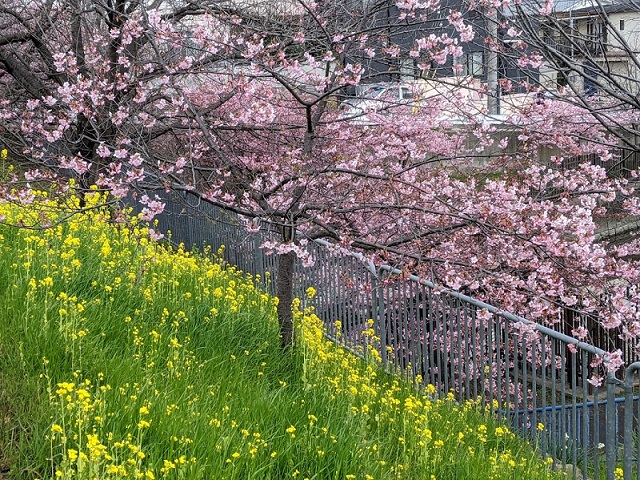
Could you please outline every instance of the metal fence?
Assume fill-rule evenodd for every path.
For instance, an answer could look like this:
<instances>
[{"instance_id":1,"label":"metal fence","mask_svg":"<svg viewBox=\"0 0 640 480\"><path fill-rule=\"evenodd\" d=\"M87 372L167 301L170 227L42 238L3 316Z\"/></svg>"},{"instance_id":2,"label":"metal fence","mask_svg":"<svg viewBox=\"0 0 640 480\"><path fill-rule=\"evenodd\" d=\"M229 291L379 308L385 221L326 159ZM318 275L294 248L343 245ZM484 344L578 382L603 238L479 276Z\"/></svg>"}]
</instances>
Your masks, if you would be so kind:
<instances>
[{"instance_id":1,"label":"metal fence","mask_svg":"<svg viewBox=\"0 0 640 480\"><path fill-rule=\"evenodd\" d=\"M584 163L589 163L604 168L608 176L614 178L624 178L629 179L633 178L633 172L637 171L640 166L640 151L628 148L620 147L612 149L612 158L608 160L603 160L599 155L594 153L570 157L564 159L560 167L564 170L577 168Z\"/></svg>"},{"instance_id":2,"label":"metal fence","mask_svg":"<svg viewBox=\"0 0 640 480\"><path fill-rule=\"evenodd\" d=\"M640 457L638 453L640 408L638 399L640 363L632 363L619 378L606 372L601 386L593 386L589 381L595 364L606 355L604 350L459 293L438 287L432 283L388 266L377 267L360 254L349 252L322 240L306 245L315 265L308 267L296 266L295 295L303 297L305 288L312 286L318 291L314 303L317 315L325 322L328 335L356 351L366 352L369 345L377 349L386 369L407 375L418 376L444 393L453 391L459 399L479 399L495 408L518 431L533 442L573 479L616 479L622 471L624 479L640 479ZM210 246L215 250L224 245L224 259L245 271L265 277L265 273L277 274L277 259L259 248L269 233L249 234L242 218L210 206L185 193L167 201L167 207L159 219L160 230L171 231L171 241L199 248ZM264 287L273 293L273 283L265 282Z\"/></svg>"}]
</instances>

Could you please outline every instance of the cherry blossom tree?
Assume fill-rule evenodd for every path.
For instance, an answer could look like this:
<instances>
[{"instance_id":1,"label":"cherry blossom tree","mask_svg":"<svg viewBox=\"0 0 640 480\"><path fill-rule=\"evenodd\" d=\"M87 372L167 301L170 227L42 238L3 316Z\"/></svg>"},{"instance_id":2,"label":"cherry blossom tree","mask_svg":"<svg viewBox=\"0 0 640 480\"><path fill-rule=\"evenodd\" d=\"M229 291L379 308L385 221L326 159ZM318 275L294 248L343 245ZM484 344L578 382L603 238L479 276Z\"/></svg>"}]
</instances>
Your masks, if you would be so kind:
<instances>
[{"instance_id":1,"label":"cherry blossom tree","mask_svg":"<svg viewBox=\"0 0 640 480\"><path fill-rule=\"evenodd\" d=\"M151 219L164 208L152 191L187 191L212 204L243 216L250 231L262 226L279 234L263 247L279 255L277 289L283 346L290 344L292 275L296 259L311 261L303 245L307 240L323 237L428 276L446 286L462 290L543 323L557 324L562 306L572 306L599 317L605 329L619 329L626 338L638 336L636 243L615 247L596 241L598 223L614 201L633 214L638 206L629 183L606 177L604 169L586 163L565 169L564 156L590 153L608 160L610 137L594 112L580 106L522 95L499 123L487 116L482 87L475 91L465 79L425 80L406 83L413 98L407 101L386 84L386 94L366 102L344 99L348 92L383 77L379 64L400 72L398 58L414 58L418 75L428 76L433 66L449 64L475 36L461 12L441 12L438 2L396 2L397 17L386 19L390 2L293 1L274 13L259 2L139 2L127 0L38 2L8 1L0 9L0 140L23 166L0 190L4 201L33 202L31 185L47 183L82 193L95 184L116 199L134 194L141 203L143 219ZM437 14L449 24L450 32L419 34L418 27ZM540 151L553 148L555 156L540 162ZM413 33L410 41L398 34L399 25ZM46 226L46 216L39 215L34 226ZM573 333L582 339L589 334L578 329Z\"/></svg>"}]
</instances>

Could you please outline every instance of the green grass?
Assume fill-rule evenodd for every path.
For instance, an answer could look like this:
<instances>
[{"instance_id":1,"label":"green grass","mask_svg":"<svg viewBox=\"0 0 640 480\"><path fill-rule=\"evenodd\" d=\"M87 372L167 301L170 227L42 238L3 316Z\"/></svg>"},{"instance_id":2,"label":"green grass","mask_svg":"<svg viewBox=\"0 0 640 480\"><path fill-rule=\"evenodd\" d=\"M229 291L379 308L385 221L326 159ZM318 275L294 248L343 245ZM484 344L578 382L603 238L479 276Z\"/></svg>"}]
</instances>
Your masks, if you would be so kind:
<instances>
[{"instance_id":1,"label":"green grass","mask_svg":"<svg viewBox=\"0 0 640 480\"><path fill-rule=\"evenodd\" d=\"M372 354L369 363L358 359L323 338L321 325L311 310L295 310L297 328L296 349L281 351L275 314L276 300L259 291L253 278L209 259L180 250L173 251L148 240L147 229L132 219L128 225L111 223L106 212L98 209L53 228L39 232L0 227L0 419L0 470L10 479L52 478L301 479L552 479L547 462L476 403L457 403L452 396L438 400L431 389L419 396L410 385L380 371ZM0 213L16 224L26 212L0 204Z\"/></svg>"}]
</instances>

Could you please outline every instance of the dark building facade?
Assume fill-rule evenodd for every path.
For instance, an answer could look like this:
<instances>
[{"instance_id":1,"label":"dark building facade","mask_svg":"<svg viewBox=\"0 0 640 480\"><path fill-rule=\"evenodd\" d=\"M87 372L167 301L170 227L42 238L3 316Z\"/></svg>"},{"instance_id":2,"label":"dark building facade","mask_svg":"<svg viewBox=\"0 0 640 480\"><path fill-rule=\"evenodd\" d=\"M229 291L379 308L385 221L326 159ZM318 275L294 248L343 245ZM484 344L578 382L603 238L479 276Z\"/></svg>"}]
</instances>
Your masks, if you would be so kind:
<instances>
[{"instance_id":1,"label":"dark building facade","mask_svg":"<svg viewBox=\"0 0 640 480\"><path fill-rule=\"evenodd\" d=\"M539 75L536 68L522 68L518 63L523 51L516 37L510 37L504 25L506 16L502 13L492 16L481 10L470 8L469 4L463 0L442 0L436 12L417 13L412 17L403 17L403 12L394 1L389 1L375 12L376 23L379 28L376 32L381 39L379 54L375 56L375 60L360 59L372 75L368 75L369 81L400 81L416 78L431 78L460 76L473 77L485 84L490 80L492 68L497 70L498 85L510 83L513 91L523 91L538 84ZM456 58L449 54L443 63L441 58L427 58L415 55L416 40L430 35L440 37L445 35L461 48L462 54ZM459 12L465 23L472 27L474 35L472 40L460 41L460 34L448 19L451 12ZM391 46L398 46L397 55L390 55L384 51ZM497 61L491 62L491 51L497 52Z\"/></svg>"}]
</instances>

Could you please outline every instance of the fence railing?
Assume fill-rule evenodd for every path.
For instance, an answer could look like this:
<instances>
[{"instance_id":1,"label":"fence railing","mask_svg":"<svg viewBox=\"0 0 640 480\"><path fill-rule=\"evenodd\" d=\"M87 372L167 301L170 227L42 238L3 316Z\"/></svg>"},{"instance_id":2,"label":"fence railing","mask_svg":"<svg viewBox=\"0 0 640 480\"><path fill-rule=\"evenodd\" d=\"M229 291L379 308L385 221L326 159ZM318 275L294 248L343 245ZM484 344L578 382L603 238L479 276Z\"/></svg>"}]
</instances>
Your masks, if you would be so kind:
<instances>
[{"instance_id":1,"label":"fence railing","mask_svg":"<svg viewBox=\"0 0 640 480\"><path fill-rule=\"evenodd\" d=\"M312 286L318 291L313 303L317 314L326 326L328 335L356 351L366 352L368 348L376 348L386 369L418 377L445 393L452 390L459 399L479 399L495 408L518 431L569 473L568 478L615 480L623 471L625 480L640 479L640 457L638 453L640 408L638 380L640 363L629 365L622 380L604 372L602 385L595 386L590 383L594 365L606 357L606 353L597 347L454 291L437 287L432 283L388 266L377 267L361 255L336 247L325 241L314 241L306 245L314 266L304 267L298 261L295 278L295 295L303 298L306 287ZM277 276L277 258L264 252L259 246L270 233L250 234L240 217L200 202L186 193L169 198L165 210L159 217L159 228L164 231L170 230L172 241L191 247L211 246L215 250L224 245L224 260L251 274ZM274 282L263 284L272 294Z\"/></svg>"},{"instance_id":2,"label":"fence railing","mask_svg":"<svg viewBox=\"0 0 640 480\"><path fill-rule=\"evenodd\" d=\"M640 168L640 150L619 147L612 150L612 158L608 160L603 160L599 154L594 153L565 158L561 165L562 170L571 169L575 169L584 163L589 163L604 168L609 177L618 178L620 177L628 179L633 178L633 172Z\"/></svg>"}]
</instances>

